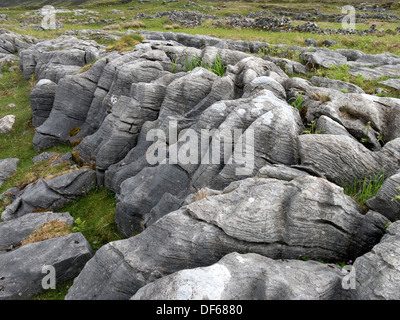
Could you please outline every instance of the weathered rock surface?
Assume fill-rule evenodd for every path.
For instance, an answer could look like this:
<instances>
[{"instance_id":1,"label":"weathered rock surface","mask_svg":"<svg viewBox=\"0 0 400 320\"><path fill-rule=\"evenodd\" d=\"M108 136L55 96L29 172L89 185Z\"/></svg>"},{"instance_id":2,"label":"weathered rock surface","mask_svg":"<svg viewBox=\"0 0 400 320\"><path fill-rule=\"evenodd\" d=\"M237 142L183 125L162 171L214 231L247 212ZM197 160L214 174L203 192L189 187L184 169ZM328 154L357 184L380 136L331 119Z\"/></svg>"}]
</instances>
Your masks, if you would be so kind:
<instances>
[{"instance_id":1,"label":"weathered rock surface","mask_svg":"<svg viewBox=\"0 0 400 320\"><path fill-rule=\"evenodd\" d=\"M20 67L24 74L25 79L29 79L34 73L37 80L48 79L56 83L64 76L77 73L83 66L99 57L102 47L95 42L82 40L69 36L62 36L56 39L42 41L30 46L27 48L19 51L20 63Z\"/></svg>"},{"instance_id":2,"label":"weathered rock surface","mask_svg":"<svg viewBox=\"0 0 400 320\"><path fill-rule=\"evenodd\" d=\"M166 215L148 227L140 234L129 239L111 243L101 248L85 267L69 291L67 299L128 299L141 287L161 277L183 269L205 266L215 263L226 254L233 252L245 253L250 252L258 253L274 259L296 259L300 254L328 261L341 261L346 258L355 257L369 250L382 237L387 219L377 213L371 213L364 215L352 199L344 195L342 189L322 179L311 177L303 177L287 182L273 179L253 178L233 183L221 193L191 203L185 208ZM288 216L282 216L282 212L286 212ZM274 202L278 197L282 200ZM301 235L303 231L307 236Z\"/></svg>"},{"instance_id":3,"label":"weathered rock surface","mask_svg":"<svg viewBox=\"0 0 400 320\"><path fill-rule=\"evenodd\" d=\"M400 79L390 79L380 82L378 83L380 83L387 86L391 87L397 90L400 90Z\"/></svg>"},{"instance_id":4,"label":"weathered rock surface","mask_svg":"<svg viewBox=\"0 0 400 320\"><path fill-rule=\"evenodd\" d=\"M96 175L94 171L89 169L81 169L55 177L50 179L42 178L37 181L26 186L23 191L3 212L1 216L2 220L6 221L20 217L37 209L55 210L60 208L67 203L89 192L96 184Z\"/></svg>"},{"instance_id":5,"label":"weathered rock surface","mask_svg":"<svg viewBox=\"0 0 400 320\"><path fill-rule=\"evenodd\" d=\"M110 243L102 247L86 265L69 291L67 299L124 299L152 297L191 298L216 297L220 298L337 299L364 297L376 298L377 286L395 288L382 279L350 294L343 290L338 267L296 260L300 256L332 263L358 259L371 275L375 272L369 265L382 265L374 249L396 243L385 228L388 222L398 220L398 203L392 200L397 192L400 163L400 100L366 94L358 87L344 82L317 77L311 79L289 78L288 74L308 72L307 67L348 65L353 76L359 70L375 76L396 76L400 58L390 54L367 55L358 50L273 46L260 42L234 41L169 32L140 31L147 39L128 52L108 52L96 43L67 36L19 47L20 66L26 78L34 74L40 81L31 94L31 102L35 132L33 143L36 152L61 143L74 145L74 160L96 170L82 169L53 178L41 179L21 190L9 190L4 196L14 201L2 213L3 225L24 221L43 209L56 209L81 196L98 183L115 192L117 201L115 219L120 230L128 239ZM378 193L366 203L371 209L365 214L340 186L375 174L383 169L388 179ZM283 58L253 56L261 49L265 55L269 52L300 53L308 66ZM38 156L34 161L69 161L71 153L62 156L49 153ZM288 20L251 16L252 21L260 27ZM224 74L218 75L209 68L218 59L224 65ZM389 279L396 266L396 260L392 260L385 273ZM319 33L317 24L309 23L304 27ZM77 33L87 37L95 32L81 30ZM167 291L158 289L165 284L172 284ZM250 261L252 268L241 263L241 259ZM121 32L108 32L116 39ZM24 227L14 235L24 234ZM17 252L23 247L0 255Z\"/></svg>"},{"instance_id":6,"label":"weathered rock surface","mask_svg":"<svg viewBox=\"0 0 400 320\"><path fill-rule=\"evenodd\" d=\"M328 49L319 49L313 52L302 52L301 58L306 61L308 65L313 66L321 66L325 68L330 68L338 65L342 65L347 63L347 58L339 53Z\"/></svg>"},{"instance_id":7,"label":"weathered rock surface","mask_svg":"<svg viewBox=\"0 0 400 320\"><path fill-rule=\"evenodd\" d=\"M26 238L34 231L42 226L47 222L54 220L59 220L68 224L71 225L75 222L69 213L37 212L39 213L32 213L28 214L16 219L0 223L0 253L7 251L19 246L22 240Z\"/></svg>"},{"instance_id":8,"label":"weathered rock surface","mask_svg":"<svg viewBox=\"0 0 400 320\"><path fill-rule=\"evenodd\" d=\"M400 219L400 200L395 200L395 196L400 195L400 190L398 189L400 186L400 172L389 177L378 191L375 196L368 200L366 203L371 209L379 212L390 220L395 221Z\"/></svg>"},{"instance_id":9,"label":"weathered rock surface","mask_svg":"<svg viewBox=\"0 0 400 320\"><path fill-rule=\"evenodd\" d=\"M16 158L6 158L8 159L4 159L0 160L0 186L5 182L7 178L13 174L16 170L20 160Z\"/></svg>"},{"instance_id":10,"label":"weathered rock surface","mask_svg":"<svg viewBox=\"0 0 400 320\"><path fill-rule=\"evenodd\" d=\"M32 123L34 127L38 127L47 119L50 113L53 106L57 85L50 80L46 79L42 79L37 83L35 87L32 91L30 97L31 106L32 112Z\"/></svg>"},{"instance_id":11,"label":"weathered rock surface","mask_svg":"<svg viewBox=\"0 0 400 320\"><path fill-rule=\"evenodd\" d=\"M254 252L262 254L267 252L272 253L272 249L262 245L247 243L229 237L220 229L203 221L194 219L188 214L183 211L179 210L165 216L153 224L140 234L125 240L109 243L98 250L95 255L86 265L69 290L65 300L83 300L107 299L126 300L130 298L143 286L164 276L183 269L205 266L215 263L228 253L235 252L243 253ZM275 248L279 250L280 245L276 243Z\"/></svg>"},{"instance_id":12,"label":"weathered rock surface","mask_svg":"<svg viewBox=\"0 0 400 320\"><path fill-rule=\"evenodd\" d=\"M0 281L0 300L7 300L26 299L42 291L42 280L46 276L47 270L43 273L43 266L53 266L55 269L56 283L62 283L77 276L85 264L93 255L92 249L89 244L81 233L76 233L63 237L55 238L39 242L26 245L7 253L0 254L0 272L1 276Z\"/></svg>"},{"instance_id":13,"label":"weathered rock surface","mask_svg":"<svg viewBox=\"0 0 400 320\"><path fill-rule=\"evenodd\" d=\"M348 136L340 135L325 134L323 135L305 135L299 136L299 146L300 164L296 167L325 178L338 184L351 183L360 178L374 175L381 171L383 168L388 176L395 173L399 168L399 164L398 151L394 151L398 154L393 154L393 150L398 150L400 139L396 139L387 143L379 152L372 152L356 141Z\"/></svg>"},{"instance_id":14,"label":"weathered rock surface","mask_svg":"<svg viewBox=\"0 0 400 320\"><path fill-rule=\"evenodd\" d=\"M188 205L187 208L193 217L215 225L222 229L225 233L234 238L253 243L262 243L267 244L278 243L288 247L287 251L296 250L292 248L301 248L311 251L306 255L319 256L324 260L333 261L342 259L346 257L358 257L361 252L365 251L382 236L382 229L386 220L382 217L381 225L377 225L361 212L357 204L344 194L341 188L322 179L308 176L303 176L287 182L273 179L253 178L234 182L224 189L222 194L208 197ZM338 256L339 251L344 255ZM361 234L366 237L360 239Z\"/></svg>"},{"instance_id":15,"label":"weathered rock surface","mask_svg":"<svg viewBox=\"0 0 400 320\"><path fill-rule=\"evenodd\" d=\"M343 81L337 80L321 77L314 76L310 78L310 82L315 86L325 87L328 88L335 89L341 91L345 91L351 93L366 93L361 88L351 83L350 83Z\"/></svg>"},{"instance_id":16,"label":"weathered rock surface","mask_svg":"<svg viewBox=\"0 0 400 320\"><path fill-rule=\"evenodd\" d=\"M182 270L153 282L143 287L130 299L133 300L254 300L339 300L345 298L347 293L342 287L342 276L340 267L333 265L327 265L312 261L286 260L275 260L252 253L244 254L232 253L225 256L219 261L211 266Z\"/></svg>"},{"instance_id":17,"label":"weathered rock surface","mask_svg":"<svg viewBox=\"0 0 400 320\"><path fill-rule=\"evenodd\" d=\"M3 133L8 133L11 131L15 121L16 117L15 115L7 115L0 119L0 134Z\"/></svg>"},{"instance_id":18,"label":"weathered rock surface","mask_svg":"<svg viewBox=\"0 0 400 320\"><path fill-rule=\"evenodd\" d=\"M356 259L354 266L356 274L356 285L355 290L351 290L353 299L362 300L396 300L400 299L400 263L399 259L400 255L400 226L399 222L395 222L388 227L386 233L379 243L369 252Z\"/></svg>"}]
</instances>

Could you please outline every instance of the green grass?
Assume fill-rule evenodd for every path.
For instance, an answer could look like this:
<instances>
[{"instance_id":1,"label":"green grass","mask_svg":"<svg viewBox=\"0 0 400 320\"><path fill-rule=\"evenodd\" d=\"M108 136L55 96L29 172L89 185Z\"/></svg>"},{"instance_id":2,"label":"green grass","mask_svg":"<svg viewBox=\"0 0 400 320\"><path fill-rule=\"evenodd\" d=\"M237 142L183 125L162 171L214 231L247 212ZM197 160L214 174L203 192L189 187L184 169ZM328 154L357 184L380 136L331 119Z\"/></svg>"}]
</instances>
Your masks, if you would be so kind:
<instances>
[{"instance_id":1,"label":"green grass","mask_svg":"<svg viewBox=\"0 0 400 320\"><path fill-rule=\"evenodd\" d=\"M32 297L31 298L30 300L64 300L65 297L68 292L68 289L72 286L73 280L70 280L60 284L56 284L56 289L50 289L43 291L43 292Z\"/></svg>"},{"instance_id":2,"label":"green grass","mask_svg":"<svg viewBox=\"0 0 400 320\"><path fill-rule=\"evenodd\" d=\"M15 157L20 159L16 173L7 180L0 188L0 194L12 186L19 186L32 181L49 174L53 174L62 170L66 169L65 165L50 166L44 162L33 164L32 158L40 153L34 151L32 141L34 133L34 128L31 123L32 114L30 106L30 93L35 83L35 80L24 80L22 73L18 71L9 72L7 68L3 72L3 76L0 80L0 119L6 115L12 114L17 117L11 132L0 134L0 159ZM62 145L45 150L64 153L72 149L66 145ZM5 108L9 103L13 103L17 106L13 108ZM0 199L0 211L3 210L1 201Z\"/></svg>"},{"instance_id":3,"label":"green grass","mask_svg":"<svg viewBox=\"0 0 400 320\"><path fill-rule=\"evenodd\" d=\"M301 111L302 107L304 103L304 101L302 97L302 93L300 93L297 98L291 98L289 101L293 107L300 111Z\"/></svg>"},{"instance_id":4,"label":"green grass","mask_svg":"<svg viewBox=\"0 0 400 320\"><path fill-rule=\"evenodd\" d=\"M358 179L351 183L343 186L345 194L353 198L364 211L368 210L366 209L365 202L374 196L381 187L385 181L387 177L385 175L382 169L380 172L370 177L367 177L362 179Z\"/></svg>"},{"instance_id":5,"label":"green grass","mask_svg":"<svg viewBox=\"0 0 400 320\"><path fill-rule=\"evenodd\" d=\"M85 237L95 251L109 242L119 240L123 238L121 234L118 231L115 221L115 212L116 202L115 195L110 191L102 187L98 189L58 210L58 212L69 212L75 220L81 221L81 224L76 224L77 229L74 231L80 231Z\"/></svg>"},{"instance_id":6,"label":"green grass","mask_svg":"<svg viewBox=\"0 0 400 320\"><path fill-rule=\"evenodd\" d=\"M232 14L246 14L263 10L282 10L298 12L310 12L316 9L327 14L341 14L340 6L346 3L332 3L326 2L316 3L309 0L301 1L295 1L287 0L282 2L272 1L230 1L226 3L221 1L193 1L203 7L192 7L188 9L183 8L181 2L172 2L162 6L161 1L141 4L135 0L122 5L118 0L106 0L104 1L91 1L72 8L86 8L98 12L97 18L112 19L122 26L121 31L126 31L123 25L133 20L135 15L140 12L148 14L154 14L158 11L175 10L195 10L220 17L226 17ZM372 35L368 36L346 35L320 35L309 33L292 33L268 32L248 29L216 28L211 26L212 21L204 21L202 26L195 28L179 28L170 31L214 36L218 38L251 41L263 41L272 44L298 45L303 46L306 38L313 38L319 43L328 38L340 43L334 48L345 48L358 49L368 53L390 52L396 54L400 54L400 46L397 35ZM20 24L26 21L26 8L20 8L16 7L9 10L0 9L0 13L6 13L12 20L0 26L11 30L40 38L55 38L58 31L36 31L31 28L19 28ZM75 16L71 13L59 13L56 18L65 24L61 31L91 28L92 29L100 29L105 27L96 23L87 25L70 23L94 15L89 13L85 16ZM398 22L388 21L373 21L369 20L365 23L357 23L356 29L361 30L368 29L372 23L376 24L378 29L393 30L398 26ZM164 26L172 24L166 17L160 19L143 19L139 21L146 24L146 29L154 31L165 31ZM317 22L321 28L339 28L342 24L333 22ZM117 9L123 12L122 14L113 14L111 9ZM393 11L393 13L400 14L400 6ZM294 24L302 24L306 21L295 21ZM126 8L134 6L134 11Z\"/></svg>"},{"instance_id":7,"label":"green grass","mask_svg":"<svg viewBox=\"0 0 400 320\"><path fill-rule=\"evenodd\" d=\"M223 64L221 59L219 55L217 55L212 64L209 65L203 64L203 61L201 64L202 67L207 69L219 76L221 77L225 74L226 70L226 66Z\"/></svg>"}]
</instances>

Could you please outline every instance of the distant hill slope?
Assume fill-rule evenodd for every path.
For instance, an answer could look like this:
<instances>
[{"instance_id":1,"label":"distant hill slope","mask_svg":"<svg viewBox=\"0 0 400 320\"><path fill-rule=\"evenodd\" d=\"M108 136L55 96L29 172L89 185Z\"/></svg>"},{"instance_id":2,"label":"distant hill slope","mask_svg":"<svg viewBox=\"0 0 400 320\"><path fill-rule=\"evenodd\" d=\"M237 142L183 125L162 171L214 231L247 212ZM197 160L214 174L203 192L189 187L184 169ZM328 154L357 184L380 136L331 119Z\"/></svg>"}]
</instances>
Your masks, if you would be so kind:
<instances>
[{"instance_id":1,"label":"distant hill slope","mask_svg":"<svg viewBox=\"0 0 400 320\"><path fill-rule=\"evenodd\" d=\"M91 2L93 2L93 0L0 0L0 7L8 7L25 6L29 6L40 7L46 5L52 5L61 7L74 6L83 4Z\"/></svg>"}]
</instances>

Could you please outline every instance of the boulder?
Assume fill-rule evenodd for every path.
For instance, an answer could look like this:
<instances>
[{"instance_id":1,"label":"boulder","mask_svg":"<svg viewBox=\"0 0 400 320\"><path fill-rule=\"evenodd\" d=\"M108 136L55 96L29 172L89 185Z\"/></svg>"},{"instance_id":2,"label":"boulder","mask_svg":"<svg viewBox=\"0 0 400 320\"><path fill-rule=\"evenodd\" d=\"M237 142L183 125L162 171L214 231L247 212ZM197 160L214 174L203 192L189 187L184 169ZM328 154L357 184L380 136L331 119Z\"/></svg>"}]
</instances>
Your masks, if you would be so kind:
<instances>
[{"instance_id":1,"label":"boulder","mask_svg":"<svg viewBox=\"0 0 400 320\"><path fill-rule=\"evenodd\" d=\"M48 117L52 109L54 101L57 85L49 79L43 79L38 82L34 88L31 93L30 98L32 113L32 123L35 128L43 124Z\"/></svg>"},{"instance_id":2,"label":"boulder","mask_svg":"<svg viewBox=\"0 0 400 320\"><path fill-rule=\"evenodd\" d=\"M0 134L3 133L8 133L11 131L15 121L16 117L15 115L7 115L0 119Z\"/></svg>"},{"instance_id":3,"label":"boulder","mask_svg":"<svg viewBox=\"0 0 400 320\"><path fill-rule=\"evenodd\" d=\"M11 204L6 207L1 216L2 220L5 221L11 220L32 212L36 210L55 210L59 209L67 203L70 202L87 193L96 185L96 176L95 171L88 169L83 169L79 170L76 170L69 173L63 174L53 178L42 178L37 181L26 186L23 191Z\"/></svg>"},{"instance_id":4,"label":"boulder","mask_svg":"<svg viewBox=\"0 0 400 320\"><path fill-rule=\"evenodd\" d=\"M366 201L367 206L371 209L379 212L393 222L400 219L400 200L395 200L395 196L400 195L400 190L398 189L400 186L400 172L389 177L383 184L374 197Z\"/></svg>"},{"instance_id":5,"label":"boulder","mask_svg":"<svg viewBox=\"0 0 400 320\"><path fill-rule=\"evenodd\" d=\"M74 233L63 237L54 238L36 243L28 244L10 252L0 254L0 271L1 275L0 282L0 300L9 300L26 299L43 291L42 282L48 271L43 266L51 266L55 268L55 282L59 284L75 278L82 269L87 261L94 255L90 245L81 233Z\"/></svg>"},{"instance_id":6,"label":"boulder","mask_svg":"<svg viewBox=\"0 0 400 320\"><path fill-rule=\"evenodd\" d=\"M313 66L320 66L328 69L334 66L342 65L347 63L347 58L341 54L335 51L327 49L319 49L312 52L303 52L301 55L302 60L306 61L308 65Z\"/></svg>"},{"instance_id":7,"label":"boulder","mask_svg":"<svg viewBox=\"0 0 400 320\"><path fill-rule=\"evenodd\" d=\"M399 63L394 65L384 65L377 67L373 68L367 67L361 67L355 66L350 68L350 72L349 70L350 75L356 76L361 75L364 79L369 80L378 80L383 77L398 77L400 74L400 67Z\"/></svg>"},{"instance_id":8,"label":"boulder","mask_svg":"<svg viewBox=\"0 0 400 320\"><path fill-rule=\"evenodd\" d=\"M24 79L29 79L34 73L37 79L48 79L56 83L66 75L76 74L83 66L99 57L103 46L99 45L93 41L81 40L71 36L62 36L58 38L42 41L23 49L19 51L20 64L20 68L24 75Z\"/></svg>"},{"instance_id":9,"label":"boulder","mask_svg":"<svg viewBox=\"0 0 400 320\"><path fill-rule=\"evenodd\" d=\"M182 270L148 284L137 291L131 300L340 300L345 298L347 293L342 286L342 275L340 267L336 265L328 265L313 261L287 260L275 260L253 253L244 254L232 253L225 256L218 262L210 266Z\"/></svg>"},{"instance_id":10,"label":"boulder","mask_svg":"<svg viewBox=\"0 0 400 320\"><path fill-rule=\"evenodd\" d=\"M8 159L4 159L0 160L0 186L5 182L7 178L11 176L16 170L20 160L16 158L6 158Z\"/></svg>"},{"instance_id":11,"label":"boulder","mask_svg":"<svg viewBox=\"0 0 400 320\"><path fill-rule=\"evenodd\" d=\"M306 255L321 259L325 261L339 261L350 257L354 258L367 251L381 238L386 219L382 217L380 224L373 222L369 217L364 215L356 203L343 193L343 189L323 179L307 176L302 176L289 182L275 179L251 178L234 182L224 189L222 194L208 197L187 205L187 209L193 217L215 225L222 229L225 233L234 238L251 243L261 243L267 244L279 243L286 247L286 254L293 255L295 251L301 248L308 251Z\"/></svg>"},{"instance_id":12,"label":"boulder","mask_svg":"<svg viewBox=\"0 0 400 320\"><path fill-rule=\"evenodd\" d=\"M314 76L310 78L310 82L315 86L324 87L334 89L351 93L366 93L361 88L351 83L343 81L332 79L321 77Z\"/></svg>"},{"instance_id":13,"label":"boulder","mask_svg":"<svg viewBox=\"0 0 400 320\"><path fill-rule=\"evenodd\" d=\"M355 270L355 289L350 291L354 300L396 300L400 299L400 278L399 267L400 263L399 259L400 253L400 222L394 222L387 228L386 233L378 244L369 252L356 259L353 266Z\"/></svg>"},{"instance_id":14,"label":"boulder","mask_svg":"<svg viewBox=\"0 0 400 320\"><path fill-rule=\"evenodd\" d=\"M379 82L379 83L389 87L393 88L397 90L400 90L400 79L390 79L383 81Z\"/></svg>"},{"instance_id":15,"label":"boulder","mask_svg":"<svg viewBox=\"0 0 400 320\"><path fill-rule=\"evenodd\" d=\"M71 226L74 222L74 220L69 213L37 212L39 213L32 213L28 214L16 219L0 223L0 251L9 251L19 246L24 239L28 237L31 233L42 226L47 222L54 220L58 220L66 223Z\"/></svg>"},{"instance_id":16,"label":"boulder","mask_svg":"<svg viewBox=\"0 0 400 320\"><path fill-rule=\"evenodd\" d=\"M393 154L392 147L396 147L400 141L397 139L387 143L379 152L372 152L352 138L344 135L334 135L330 134L316 135L302 135L298 137L299 147L300 165L296 165L295 167L325 178L338 184L343 184L352 183L356 180L365 178L376 174L384 168L386 175L390 175L396 172L399 168L399 155Z\"/></svg>"}]
</instances>

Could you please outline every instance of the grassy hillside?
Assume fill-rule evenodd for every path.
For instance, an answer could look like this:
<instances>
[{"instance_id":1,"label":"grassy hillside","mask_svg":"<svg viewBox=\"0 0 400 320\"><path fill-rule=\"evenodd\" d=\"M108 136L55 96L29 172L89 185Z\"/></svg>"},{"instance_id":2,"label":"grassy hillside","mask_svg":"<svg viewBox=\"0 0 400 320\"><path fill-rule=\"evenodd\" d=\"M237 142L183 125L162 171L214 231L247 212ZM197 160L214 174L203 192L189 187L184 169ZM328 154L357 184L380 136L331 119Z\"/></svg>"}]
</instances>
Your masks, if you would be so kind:
<instances>
[{"instance_id":1,"label":"grassy hillside","mask_svg":"<svg viewBox=\"0 0 400 320\"><path fill-rule=\"evenodd\" d=\"M14 7L18 6L31 7L41 7L45 5L51 5L59 7L75 6L88 3L93 2L92 0L1 0L0 3L0 7Z\"/></svg>"}]
</instances>

